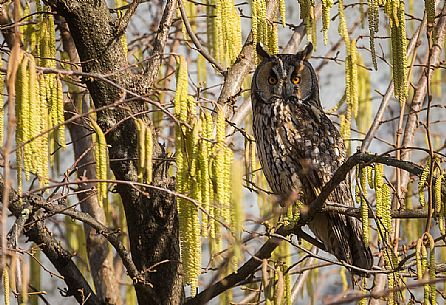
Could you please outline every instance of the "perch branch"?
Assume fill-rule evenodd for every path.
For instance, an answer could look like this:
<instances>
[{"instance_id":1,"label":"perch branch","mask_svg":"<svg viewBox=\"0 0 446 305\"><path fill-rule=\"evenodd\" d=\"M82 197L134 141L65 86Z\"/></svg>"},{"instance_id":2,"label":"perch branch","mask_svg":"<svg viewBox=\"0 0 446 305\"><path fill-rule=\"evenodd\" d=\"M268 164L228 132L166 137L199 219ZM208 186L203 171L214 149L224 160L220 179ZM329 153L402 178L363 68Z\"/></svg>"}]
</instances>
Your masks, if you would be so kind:
<instances>
[{"instance_id":1,"label":"perch branch","mask_svg":"<svg viewBox=\"0 0 446 305\"><path fill-rule=\"evenodd\" d=\"M342 182L353 167L361 163L365 164L374 162L381 163L391 166L400 168L416 175L421 175L423 169L412 162L397 160L396 158L388 156L381 156L358 152L346 160L338 169L328 183L324 185L320 194L310 205L306 214L302 213L300 220L294 227L290 227L280 226L275 233L275 235L284 237L295 232L299 232L300 228L313 218L315 214L323 210L324 204L331 192ZM204 304L221 293L237 285L255 272L260 265L263 259L269 258L272 252L280 243L281 239L274 237L266 241L253 257L252 257L241 267L235 272L215 283L194 297L188 300L185 305L193 305Z\"/></svg>"}]
</instances>

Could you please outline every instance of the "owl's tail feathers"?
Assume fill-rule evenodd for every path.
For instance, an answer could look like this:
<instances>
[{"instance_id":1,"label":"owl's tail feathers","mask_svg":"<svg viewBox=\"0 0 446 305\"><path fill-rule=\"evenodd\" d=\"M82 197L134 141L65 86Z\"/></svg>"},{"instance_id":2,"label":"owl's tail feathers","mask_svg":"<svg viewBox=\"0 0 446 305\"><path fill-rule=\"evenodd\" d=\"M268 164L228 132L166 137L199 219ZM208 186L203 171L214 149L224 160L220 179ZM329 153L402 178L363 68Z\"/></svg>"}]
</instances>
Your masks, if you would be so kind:
<instances>
[{"instance_id":1,"label":"owl's tail feathers","mask_svg":"<svg viewBox=\"0 0 446 305\"><path fill-rule=\"evenodd\" d=\"M373 257L369 247L365 244L363 240L361 223L357 219L336 214L329 213L325 214L320 213L316 215L308 225L317 238L325 245L327 251L335 256L339 260L362 269L369 270L373 267ZM350 269L351 272L358 275L365 275L365 273L355 269Z\"/></svg>"}]
</instances>

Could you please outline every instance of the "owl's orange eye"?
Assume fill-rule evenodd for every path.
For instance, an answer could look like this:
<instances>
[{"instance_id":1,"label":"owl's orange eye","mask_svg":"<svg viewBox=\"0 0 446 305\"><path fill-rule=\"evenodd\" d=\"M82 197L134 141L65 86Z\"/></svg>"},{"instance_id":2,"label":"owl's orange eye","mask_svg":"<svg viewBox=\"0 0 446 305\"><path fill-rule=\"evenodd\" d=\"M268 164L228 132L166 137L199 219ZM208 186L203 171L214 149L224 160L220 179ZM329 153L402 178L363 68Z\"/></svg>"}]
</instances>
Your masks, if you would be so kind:
<instances>
[{"instance_id":1,"label":"owl's orange eye","mask_svg":"<svg viewBox=\"0 0 446 305\"><path fill-rule=\"evenodd\" d=\"M277 80L278 81L276 77L274 76L269 76L268 81L268 82L270 85L274 85L277 84Z\"/></svg>"},{"instance_id":2,"label":"owl's orange eye","mask_svg":"<svg viewBox=\"0 0 446 305\"><path fill-rule=\"evenodd\" d=\"M300 83L301 81L301 77L296 75L297 76L293 76L291 79L292 83L296 85Z\"/></svg>"}]
</instances>

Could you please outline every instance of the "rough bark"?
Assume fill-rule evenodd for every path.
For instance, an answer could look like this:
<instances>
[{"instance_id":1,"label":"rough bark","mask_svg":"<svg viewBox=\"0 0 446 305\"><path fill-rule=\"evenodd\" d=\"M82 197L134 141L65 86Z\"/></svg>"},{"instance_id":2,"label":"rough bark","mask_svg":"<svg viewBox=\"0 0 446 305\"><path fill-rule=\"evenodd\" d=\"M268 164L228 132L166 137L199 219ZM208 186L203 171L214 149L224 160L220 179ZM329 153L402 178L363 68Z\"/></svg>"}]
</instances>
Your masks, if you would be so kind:
<instances>
[{"instance_id":1,"label":"rough bark","mask_svg":"<svg viewBox=\"0 0 446 305\"><path fill-rule=\"evenodd\" d=\"M139 304L179 304L183 295L178 236L178 224L175 201L173 197L161 191L144 190L144 194L137 188L130 185L118 184L115 189L121 196L127 219L132 258L139 271L144 273L144 279L134 279ZM84 79L96 108L110 105L125 97L124 89L146 97L155 78L153 74L146 76L132 74L127 68L127 62L112 18L105 1L90 0L86 1L74 1L62 0L60 1L48 1L57 13L65 17L82 63L83 72L101 74L114 82L116 87L100 79ZM97 113L97 122L105 133L111 160L119 160L110 164L117 180L137 181L137 169L136 128L132 116L148 108L144 103L133 99L132 102L123 104L119 107L111 107ZM172 21L175 9L175 1L168 0L156 39L167 39L166 32ZM166 188L172 187L172 181L163 175L161 168L155 164L154 180L152 184ZM154 157L162 159L163 154L159 145L154 146ZM166 44L160 40L155 46L158 51ZM151 123L145 118L147 125Z\"/></svg>"}]
</instances>

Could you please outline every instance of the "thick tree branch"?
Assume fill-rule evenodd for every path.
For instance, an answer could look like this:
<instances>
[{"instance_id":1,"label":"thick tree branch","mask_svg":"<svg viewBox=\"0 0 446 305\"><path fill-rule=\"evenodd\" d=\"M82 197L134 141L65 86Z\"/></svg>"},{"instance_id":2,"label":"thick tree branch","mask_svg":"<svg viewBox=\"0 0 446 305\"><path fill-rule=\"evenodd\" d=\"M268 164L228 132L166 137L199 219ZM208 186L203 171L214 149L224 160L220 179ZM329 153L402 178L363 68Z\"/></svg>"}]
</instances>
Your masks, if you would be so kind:
<instances>
[{"instance_id":1,"label":"thick tree branch","mask_svg":"<svg viewBox=\"0 0 446 305\"><path fill-rule=\"evenodd\" d=\"M340 205L334 205L330 204L325 206L322 210L322 212L326 212L335 213L341 214L361 219L361 208L348 207ZM420 209L421 210L399 210L401 211L395 210L391 211L391 216L393 219L397 218L401 219L405 219L428 218L428 212ZM369 218L376 218L376 215L374 215L372 210L369 210ZM433 217L438 217L442 214L438 213L434 213Z\"/></svg>"}]
</instances>

